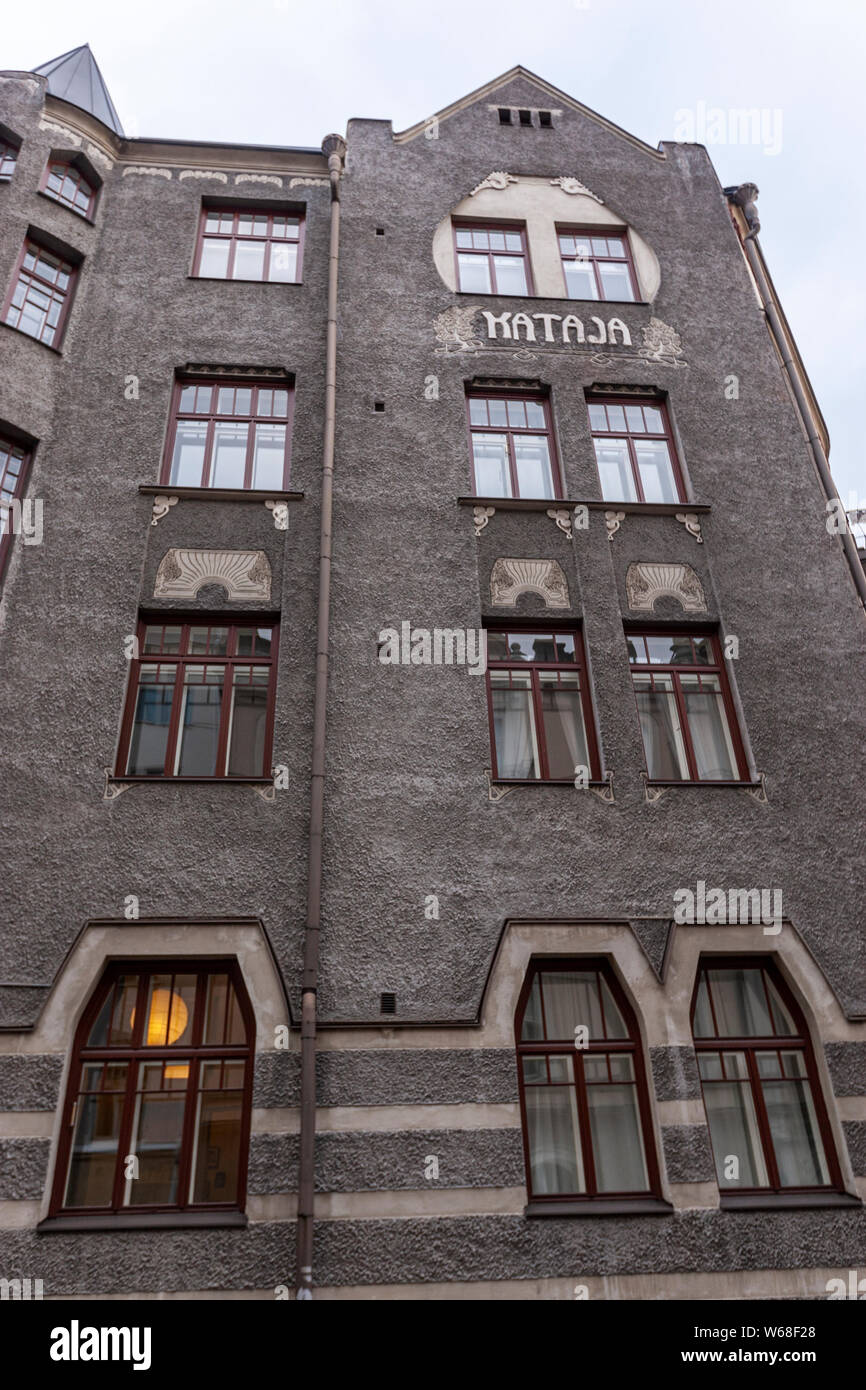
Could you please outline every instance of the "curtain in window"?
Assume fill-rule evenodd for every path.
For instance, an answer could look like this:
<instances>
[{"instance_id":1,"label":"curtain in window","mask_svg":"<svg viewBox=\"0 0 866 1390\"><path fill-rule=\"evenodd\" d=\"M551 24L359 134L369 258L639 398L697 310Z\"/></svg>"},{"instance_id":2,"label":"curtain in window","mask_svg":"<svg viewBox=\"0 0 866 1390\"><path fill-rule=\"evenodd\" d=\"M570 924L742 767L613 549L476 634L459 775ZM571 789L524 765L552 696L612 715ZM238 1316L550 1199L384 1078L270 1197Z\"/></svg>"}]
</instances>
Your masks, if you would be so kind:
<instances>
[{"instance_id":1,"label":"curtain in window","mask_svg":"<svg viewBox=\"0 0 866 1390\"><path fill-rule=\"evenodd\" d=\"M515 689L502 686L497 687L494 683L492 693L494 728L498 777L503 778L537 778L540 774L532 710L530 689ZM495 672L490 678L495 683Z\"/></svg>"},{"instance_id":2,"label":"curtain in window","mask_svg":"<svg viewBox=\"0 0 866 1390\"><path fill-rule=\"evenodd\" d=\"M637 688L636 693L637 704L647 763L648 776L654 780L680 780L688 778L688 767L673 692L669 691Z\"/></svg>"},{"instance_id":3,"label":"curtain in window","mask_svg":"<svg viewBox=\"0 0 866 1390\"><path fill-rule=\"evenodd\" d=\"M573 1085L556 1086L528 1086L525 1091L532 1186L533 1194L574 1193L585 1191L575 1089Z\"/></svg>"},{"instance_id":4,"label":"curtain in window","mask_svg":"<svg viewBox=\"0 0 866 1390\"><path fill-rule=\"evenodd\" d=\"M701 677L705 689L689 688L693 682L696 687L698 678L683 676L682 683L689 728L699 777L703 780L736 780L738 776L737 766L732 747L720 690L706 689L712 677Z\"/></svg>"}]
</instances>

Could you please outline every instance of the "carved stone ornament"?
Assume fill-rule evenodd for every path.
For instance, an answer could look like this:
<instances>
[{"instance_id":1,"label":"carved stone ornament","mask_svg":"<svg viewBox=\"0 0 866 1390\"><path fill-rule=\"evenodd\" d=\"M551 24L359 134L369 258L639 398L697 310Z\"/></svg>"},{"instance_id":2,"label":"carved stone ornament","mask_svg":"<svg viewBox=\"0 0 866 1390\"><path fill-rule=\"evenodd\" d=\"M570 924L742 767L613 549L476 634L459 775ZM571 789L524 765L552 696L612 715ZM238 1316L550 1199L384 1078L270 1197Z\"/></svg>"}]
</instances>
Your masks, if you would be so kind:
<instances>
[{"instance_id":1,"label":"carved stone ornament","mask_svg":"<svg viewBox=\"0 0 866 1390\"><path fill-rule=\"evenodd\" d=\"M153 497L151 526L156 526L161 519L168 514L169 509L177 504L178 500L177 496L157 495Z\"/></svg>"},{"instance_id":2,"label":"carved stone ornament","mask_svg":"<svg viewBox=\"0 0 866 1390\"><path fill-rule=\"evenodd\" d=\"M707 607L703 587L698 576L690 566L683 563L662 563L643 562L629 564L626 576L626 589L629 607L633 611L652 612L657 599L666 596L672 597L679 601L685 612L707 612Z\"/></svg>"},{"instance_id":3,"label":"carved stone ornament","mask_svg":"<svg viewBox=\"0 0 866 1390\"><path fill-rule=\"evenodd\" d=\"M480 537L483 530L488 524L490 519L495 513L495 507L485 507L477 506L473 508L473 517L475 529L475 536Z\"/></svg>"},{"instance_id":4,"label":"carved stone ornament","mask_svg":"<svg viewBox=\"0 0 866 1390\"><path fill-rule=\"evenodd\" d=\"M690 512L675 513L675 519L684 525L689 533L696 538L697 543L703 543L700 520L697 514Z\"/></svg>"},{"instance_id":5,"label":"carved stone ornament","mask_svg":"<svg viewBox=\"0 0 866 1390\"><path fill-rule=\"evenodd\" d=\"M488 189L499 191L504 191L509 185L518 183L517 177L503 171L494 171L472 189L469 196L474 196L483 190Z\"/></svg>"},{"instance_id":6,"label":"carved stone ornament","mask_svg":"<svg viewBox=\"0 0 866 1390\"><path fill-rule=\"evenodd\" d=\"M559 508L557 509L547 509L547 516L554 520L557 526L564 534L569 541L573 540L572 521L572 512L566 508Z\"/></svg>"},{"instance_id":7,"label":"carved stone ornament","mask_svg":"<svg viewBox=\"0 0 866 1390\"><path fill-rule=\"evenodd\" d=\"M268 500L265 503L265 507L273 513L274 526L276 530L286 531L288 528L288 507L287 502Z\"/></svg>"},{"instance_id":8,"label":"carved stone ornament","mask_svg":"<svg viewBox=\"0 0 866 1390\"><path fill-rule=\"evenodd\" d=\"M123 169L122 176L124 178L131 174L147 175L160 177L170 181L173 177L170 169L160 167L137 165L128 165Z\"/></svg>"},{"instance_id":9,"label":"carved stone ornament","mask_svg":"<svg viewBox=\"0 0 866 1390\"><path fill-rule=\"evenodd\" d=\"M194 599L202 587L213 584L224 588L230 601L248 600L269 601L271 596L271 568L265 552L258 550L231 551L224 550L170 549L160 562L153 597L188 599Z\"/></svg>"},{"instance_id":10,"label":"carved stone ornament","mask_svg":"<svg viewBox=\"0 0 866 1390\"><path fill-rule=\"evenodd\" d=\"M590 197L603 206L603 200L596 195L576 178L568 176L561 176L550 181L551 185L560 187L564 193L571 195L576 195L580 194Z\"/></svg>"},{"instance_id":11,"label":"carved stone ornament","mask_svg":"<svg viewBox=\"0 0 866 1390\"><path fill-rule=\"evenodd\" d=\"M612 542L615 534L619 529L626 516L624 511L607 510L605 513L605 523L608 534L608 540Z\"/></svg>"},{"instance_id":12,"label":"carved stone ornament","mask_svg":"<svg viewBox=\"0 0 866 1390\"><path fill-rule=\"evenodd\" d=\"M465 351L474 352L482 348L484 344L478 335L476 317L479 311L479 306L460 307L455 306L438 315L433 324L435 337L442 346L435 351L442 353Z\"/></svg>"},{"instance_id":13,"label":"carved stone ornament","mask_svg":"<svg viewBox=\"0 0 866 1390\"><path fill-rule=\"evenodd\" d=\"M661 361L678 360L682 358L682 343L679 335L672 327L655 317L651 317L649 324L642 329L644 345L640 352L640 356L650 361Z\"/></svg>"},{"instance_id":14,"label":"carved stone ornament","mask_svg":"<svg viewBox=\"0 0 866 1390\"><path fill-rule=\"evenodd\" d=\"M491 571L490 584L491 601L494 606L515 607L518 599L522 594L533 593L541 597L548 608L557 609L569 607L569 592L565 574L557 561L548 559L526 559L501 557L496 560Z\"/></svg>"},{"instance_id":15,"label":"carved stone ornament","mask_svg":"<svg viewBox=\"0 0 866 1390\"><path fill-rule=\"evenodd\" d=\"M330 183L329 179L323 178L312 178L294 177L290 179L289 185L290 189L298 186L311 187L329 187Z\"/></svg>"},{"instance_id":16,"label":"carved stone ornament","mask_svg":"<svg viewBox=\"0 0 866 1390\"><path fill-rule=\"evenodd\" d=\"M236 175L234 181L236 185L247 183L257 183L273 185L282 189L282 178L276 175L258 174L241 173Z\"/></svg>"},{"instance_id":17,"label":"carved stone ornament","mask_svg":"<svg viewBox=\"0 0 866 1390\"><path fill-rule=\"evenodd\" d=\"M227 185L228 179L227 174L221 171L185 169L179 175L179 181L183 181L187 179L193 179L214 180Z\"/></svg>"}]
</instances>

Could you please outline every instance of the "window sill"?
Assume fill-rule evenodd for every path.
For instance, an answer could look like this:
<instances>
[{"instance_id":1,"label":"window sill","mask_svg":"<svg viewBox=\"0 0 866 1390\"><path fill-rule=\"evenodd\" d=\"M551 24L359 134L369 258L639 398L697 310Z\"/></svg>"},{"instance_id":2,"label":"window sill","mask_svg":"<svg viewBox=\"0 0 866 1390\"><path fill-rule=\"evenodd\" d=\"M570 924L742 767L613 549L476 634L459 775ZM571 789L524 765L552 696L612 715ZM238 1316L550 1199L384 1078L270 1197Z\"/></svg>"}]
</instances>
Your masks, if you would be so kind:
<instances>
[{"instance_id":1,"label":"window sill","mask_svg":"<svg viewBox=\"0 0 866 1390\"><path fill-rule=\"evenodd\" d=\"M548 499L472 496L457 497L458 506L489 506L505 510L541 511L550 508L575 508L582 505L590 510L622 510L628 514L673 515L684 510L702 514L711 512L710 505L687 501L671 503L647 503L598 499L578 499L559 497Z\"/></svg>"},{"instance_id":2,"label":"window sill","mask_svg":"<svg viewBox=\"0 0 866 1390\"><path fill-rule=\"evenodd\" d=\"M524 1209L524 1217L593 1217L619 1215L668 1215L674 1213L672 1204L659 1197L630 1198L596 1198L546 1201L530 1200Z\"/></svg>"},{"instance_id":3,"label":"window sill","mask_svg":"<svg viewBox=\"0 0 866 1390\"><path fill-rule=\"evenodd\" d=\"M650 307L650 301L640 300L628 300L624 301L608 300L576 300L566 296L529 294L523 295L494 292L470 291L454 288L453 293L465 297L476 297L481 299L500 300L512 300L561 303L588 306L601 305L612 305L617 308Z\"/></svg>"},{"instance_id":4,"label":"window sill","mask_svg":"<svg viewBox=\"0 0 866 1390\"><path fill-rule=\"evenodd\" d=\"M0 326L22 337L27 339L40 347L60 357L62 353L61 349L50 344L44 342L32 335L2 320Z\"/></svg>"},{"instance_id":5,"label":"window sill","mask_svg":"<svg viewBox=\"0 0 866 1390\"><path fill-rule=\"evenodd\" d=\"M169 495L185 499L215 501L234 501L260 503L266 500L293 501L302 500L305 496L304 492L278 489L271 490L255 489L242 489L177 486L166 483L158 485L139 485L138 492L144 496Z\"/></svg>"},{"instance_id":6,"label":"window sill","mask_svg":"<svg viewBox=\"0 0 866 1390\"><path fill-rule=\"evenodd\" d=\"M763 788L763 782L759 780L755 781L749 780L726 781L709 779L703 780L653 780L646 777L645 782L646 787L655 787L667 789L684 788L697 788L701 789L710 788L759 790Z\"/></svg>"},{"instance_id":7,"label":"window sill","mask_svg":"<svg viewBox=\"0 0 866 1390\"><path fill-rule=\"evenodd\" d=\"M512 779L490 778L490 786L514 787L518 786L563 787L573 788L575 779L573 776L565 779L544 779L536 778ZM610 785L606 779L590 778L585 785L589 787L606 788Z\"/></svg>"},{"instance_id":8,"label":"window sill","mask_svg":"<svg viewBox=\"0 0 866 1390\"><path fill-rule=\"evenodd\" d=\"M37 1225L36 1234L46 1234L80 1232L207 1228L245 1228L249 1223L245 1213L238 1211L214 1211L210 1212L175 1212L124 1214L107 1213L88 1215L63 1215L46 1218Z\"/></svg>"},{"instance_id":9,"label":"window sill","mask_svg":"<svg viewBox=\"0 0 866 1390\"><path fill-rule=\"evenodd\" d=\"M107 785L213 785L220 786L224 785L245 786L273 785L273 777L237 777L177 776L155 775L151 776L135 775L111 775L106 778Z\"/></svg>"},{"instance_id":10,"label":"window sill","mask_svg":"<svg viewBox=\"0 0 866 1390\"><path fill-rule=\"evenodd\" d=\"M96 226L95 220L89 216L76 210L60 199L54 197L43 189L38 189L37 194L55 206L62 208L71 213L81 221L91 226Z\"/></svg>"},{"instance_id":11,"label":"window sill","mask_svg":"<svg viewBox=\"0 0 866 1390\"><path fill-rule=\"evenodd\" d=\"M228 284L260 285L286 288L303 284L302 280L290 281L247 280L230 277L214 277L189 274L186 279L212 283Z\"/></svg>"},{"instance_id":12,"label":"window sill","mask_svg":"<svg viewBox=\"0 0 866 1390\"><path fill-rule=\"evenodd\" d=\"M720 1209L738 1211L814 1209L819 1208L849 1208L862 1207L863 1203L860 1198L844 1192L827 1192L816 1191L781 1193L774 1192L760 1193L720 1193Z\"/></svg>"}]
</instances>

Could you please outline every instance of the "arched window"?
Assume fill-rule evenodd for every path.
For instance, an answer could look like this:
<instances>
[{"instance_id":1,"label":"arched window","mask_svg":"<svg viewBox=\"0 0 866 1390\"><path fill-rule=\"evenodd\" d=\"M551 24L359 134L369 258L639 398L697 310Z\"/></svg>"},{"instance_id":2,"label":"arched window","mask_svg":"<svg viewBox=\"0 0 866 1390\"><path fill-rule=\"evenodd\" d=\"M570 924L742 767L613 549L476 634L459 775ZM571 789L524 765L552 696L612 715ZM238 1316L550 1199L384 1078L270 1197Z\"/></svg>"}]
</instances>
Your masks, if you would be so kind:
<instances>
[{"instance_id":1,"label":"arched window","mask_svg":"<svg viewBox=\"0 0 866 1390\"><path fill-rule=\"evenodd\" d=\"M770 963L751 959L714 958L700 966L692 1008L692 1027L719 1186L722 1192L754 1193L843 1188L806 1023L787 985Z\"/></svg>"},{"instance_id":2,"label":"arched window","mask_svg":"<svg viewBox=\"0 0 866 1390\"><path fill-rule=\"evenodd\" d=\"M51 197L85 217L92 217L96 202L96 189L80 168L75 164L64 160L52 161L47 166L42 190Z\"/></svg>"},{"instance_id":3,"label":"arched window","mask_svg":"<svg viewBox=\"0 0 866 1390\"><path fill-rule=\"evenodd\" d=\"M250 1118L254 1024L249 1002L236 966L227 962L196 963L170 962L114 964L107 970L86 1009L76 1035L52 1205L53 1212L73 1214L187 1212L243 1208Z\"/></svg>"},{"instance_id":4,"label":"arched window","mask_svg":"<svg viewBox=\"0 0 866 1390\"><path fill-rule=\"evenodd\" d=\"M616 977L605 961L575 959L535 962L530 966L517 1009L516 1034L528 1188L530 1201L622 1199L654 1197L659 1191L659 1175L652 1134L644 1063L635 1017Z\"/></svg>"}]
</instances>

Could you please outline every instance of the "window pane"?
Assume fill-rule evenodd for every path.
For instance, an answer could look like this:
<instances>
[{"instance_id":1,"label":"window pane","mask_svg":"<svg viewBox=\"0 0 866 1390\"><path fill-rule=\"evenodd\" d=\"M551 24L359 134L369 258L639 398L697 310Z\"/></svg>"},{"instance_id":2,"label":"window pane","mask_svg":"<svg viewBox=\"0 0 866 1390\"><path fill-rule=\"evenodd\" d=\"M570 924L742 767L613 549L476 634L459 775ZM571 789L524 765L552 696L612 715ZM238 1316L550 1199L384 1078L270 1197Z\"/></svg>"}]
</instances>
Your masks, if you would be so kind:
<instances>
[{"instance_id":1,"label":"window pane","mask_svg":"<svg viewBox=\"0 0 866 1390\"><path fill-rule=\"evenodd\" d=\"M238 667L235 671L229 741L228 776L263 776L265 771L263 764L268 706L268 686L238 684L243 669Z\"/></svg>"},{"instance_id":2,"label":"window pane","mask_svg":"<svg viewBox=\"0 0 866 1390\"><path fill-rule=\"evenodd\" d=\"M77 1110L64 1203L66 1207L105 1207L111 1205L124 1098L124 1092L117 1087L108 1092L94 1093L101 1082L102 1066L97 1064L83 1067L81 1088L77 1101ZM112 1064L114 1068L126 1070L126 1064Z\"/></svg>"},{"instance_id":3,"label":"window pane","mask_svg":"<svg viewBox=\"0 0 866 1390\"><path fill-rule=\"evenodd\" d=\"M712 995L719 1037L744 1037L749 1036L764 1037L774 1036L763 984L763 971L759 968L723 969L707 969L706 975Z\"/></svg>"},{"instance_id":4,"label":"window pane","mask_svg":"<svg viewBox=\"0 0 866 1390\"><path fill-rule=\"evenodd\" d=\"M607 422L605 408L602 404L589 404L588 408L589 412L590 426L593 431L607 431Z\"/></svg>"},{"instance_id":5,"label":"window pane","mask_svg":"<svg viewBox=\"0 0 866 1390\"><path fill-rule=\"evenodd\" d=\"M278 244L272 244L270 249L269 280L273 282L295 282L297 278L297 265L298 247L297 243L286 242Z\"/></svg>"},{"instance_id":6,"label":"window pane","mask_svg":"<svg viewBox=\"0 0 866 1390\"><path fill-rule=\"evenodd\" d=\"M480 398L470 398L469 406L470 410L470 421L472 425L487 426L488 422L487 408L487 404L485 400Z\"/></svg>"},{"instance_id":7,"label":"window pane","mask_svg":"<svg viewBox=\"0 0 866 1390\"><path fill-rule=\"evenodd\" d=\"M628 431L635 433L644 433L645 431L643 412L640 406L626 406L625 409Z\"/></svg>"},{"instance_id":8,"label":"window pane","mask_svg":"<svg viewBox=\"0 0 866 1390\"><path fill-rule=\"evenodd\" d=\"M519 496L529 498L553 498L554 494L552 474L547 437L543 435L522 435L513 437L518 480Z\"/></svg>"},{"instance_id":9,"label":"window pane","mask_svg":"<svg viewBox=\"0 0 866 1390\"><path fill-rule=\"evenodd\" d=\"M727 1188L768 1186L768 1178L756 1120L750 1083L746 1081L705 1082L703 1091L719 1187ZM730 1158L738 1159L738 1177L725 1177L726 1168L731 1171Z\"/></svg>"},{"instance_id":10,"label":"window pane","mask_svg":"<svg viewBox=\"0 0 866 1390\"><path fill-rule=\"evenodd\" d=\"M456 229L456 244L458 248L468 248L472 246L472 233L470 229L462 228Z\"/></svg>"},{"instance_id":11,"label":"window pane","mask_svg":"<svg viewBox=\"0 0 866 1390\"><path fill-rule=\"evenodd\" d=\"M527 286L523 258L518 256L508 255L504 256L494 255L493 258L497 293L504 295L509 294L522 296L527 294Z\"/></svg>"},{"instance_id":12,"label":"window pane","mask_svg":"<svg viewBox=\"0 0 866 1390\"><path fill-rule=\"evenodd\" d=\"M651 780L689 780L689 772L678 712L671 683L666 678L656 677L656 689L650 689L649 679L634 675L638 711L646 758L648 775Z\"/></svg>"},{"instance_id":13,"label":"window pane","mask_svg":"<svg viewBox=\"0 0 866 1390\"><path fill-rule=\"evenodd\" d=\"M541 774L530 688L508 688L508 672L492 671L491 677L494 735L498 778L538 778Z\"/></svg>"},{"instance_id":14,"label":"window pane","mask_svg":"<svg viewBox=\"0 0 866 1390\"><path fill-rule=\"evenodd\" d=\"M541 974L547 1039L574 1040L576 1026L588 1027L590 1039L604 1039L604 1032L596 971L548 971Z\"/></svg>"},{"instance_id":15,"label":"window pane","mask_svg":"<svg viewBox=\"0 0 866 1390\"><path fill-rule=\"evenodd\" d=\"M564 263L567 293L569 298L584 300L597 300L599 296L592 264L569 260Z\"/></svg>"},{"instance_id":16,"label":"window pane","mask_svg":"<svg viewBox=\"0 0 866 1390\"><path fill-rule=\"evenodd\" d=\"M237 241L235 245L235 258L233 276L236 280L262 280L264 272L264 263L266 242L262 241Z\"/></svg>"},{"instance_id":17,"label":"window pane","mask_svg":"<svg viewBox=\"0 0 866 1390\"><path fill-rule=\"evenodd\" d=\"M600 263L599 268L605 299L609 300L628 301L634 300L629 271L627 264L608 263Z\"/></svg>"},{"instance_id":18,"label":"window pane","mask_svg":"<svg viewBox=\"0 0 866 1390\"><path fill-rule=\"evenodd\" d=\"M604 1084L587 1086L587 1096L597 1189L601 1192L625 1192L646 1191L649 1185L635 1087L630 1084Z\"/></svg>"},{"instance_id":19,"label":"window pane","mask_svg":"<svg viewBox=\"0 0 866 1390\"><path fill-rule=\"evenodd\" d=\"M461 291L479 293L490 293L491 288L489 262L487 255L474 255L461 252L458 257L459 287Z\"/></svg>"},{"instance_id":20,"label":"window pane","mask_svg":"<svg viewBox=\"0 0 866 1390\"><path fill-rule=\"evenodd\" d=\"M780 1181L783 1186L815 1186L828 1185L830 1180L810 1087L808 1080L786 1080L782 1081L763 1081L762 1086Z\"/></svg>"},{"instance_id":21,"label":"window pane","mask_svg":"<svg viewBox=\"0 0 866 1390\"><path fill-rule=\"evenodd\" d=\"M242 488L244 484L246 452L249 426L244 423L217 421L214 427L214 435L209 484L213 487L232 488Z\"/></svg>"},{"instance_id":22,"label":"window pane","mask_svg":"<svg viewBox=\"0 0 866 1390\"><path fill-rule=\"evenodd\" d=\"M195 975L180 975L158 974L151 977L149 985L146 1018L142 1036L142 1046L161 1047L175 1045L188 1045L192 1039L196 979Z\"/></svg>"},{"instance_id":23,"label":"window pane","mask_svg":"<svg viewBox=\"0 0 866 1390\"><path fill-rule=\"evenodd\" d=\"M525 402L517 400L508 400L506 403L508 424L512 428L526 428L526 419Z\"/></svg>"},{"instance_id":24,"label":"window pane","mask_svg":"<svg viewBox=\"0 0 866 1390\"><path fill-rule=\"evenodd\" d=\"M603 497L605 500L624 501L637 501L637 492L633 477L626 441L594 439L594 444Z\"/></svg>"},{"instance_id":25,"label":"window pane","mask_svg":"<svg viewBox=\"0 0 866 1390\"><path fill-rule=\"evenodd\" d=\"M257 424L255 430L253 469L251 485L255 489L282 489L284 485L285 452L286 444L286 429L284 425Z\"/></svg>"},{"instance_id":26,"label":"window pane","mask_svg":"<svg viewBox=\"0 0 866 1390\"><path fill-rule=\"evenodd\" d=\"M130 1177L125 1181L124 1206L175 1204L178 1200L178 1184L183 1123L186 1097L183 1077L174 1077L171 1089L147 1089L149 1066L141 1063L129 1151L138 1158L138 1178Z\"/></svg>"},{"instance_id":27,"label":"window pane","mask_svg":"<svg viewBox=\"0 0 866 1390\"><path fill-rule=\"evenodd\" d=\"M175 770L175 775L213 776L217 772L216 763L222 700L222 670L218 667L191 667L186 667L181 719ZM203 672L211 672L210 676L205 676Z\"/></svg>"},{"instance_id":28,"label":"window pane","mask_svg":"<svg viewBox=\"0 0 866 1390\"><path fill-rule=\"evenodd\" d=\"M543 1039L543 1026L539 975L536 973L533 978L524 1013L521 1035L522 1041L535 1041Z\"/></svg>"},{"instance_id":29,"label":"window pane","mask_svg":"<svg viewBox=\"0 0 866 1390\"><path fill-rule=\"evenodd\" d=\"M558 680L555 672L542 672L540 677L542 713L549 777L573 779L576 765L589 766L589 761L578 682L572 677Z\"/></svg>"},{"instance_id":30,"label":"window pane","mask_svg":"<svg viewBox=\"0 0 866 1390\"><path fill-rule=\"evenodd\" d=\"M170 484L177 486L200 486L202 482L202 474L207 438L207 426L196 422L186 421L178 421L175 438L170 478Z\"/></svg>"},{"instance_id":31,"label":"window pane","mask_svg":"<svg viewBox=\"0 0 866 1390\"><path fill-rule=\"evenodd\" d=\"M645 501L653 503L677 501L677 490L670 455L666 441L660 440L636 439L634 445Z\"/></svg>"},{"instance_id":32,"label":"window pane","mask_svg":"<svg viewBox=\"0 0 866 1390\"><path fill-rule=\"evenodd\" d=\"M541 403L537 401L528 401L525 403L527 423L530 428L539 428L543 429L545 426L545 420L544 409Z\"/></svg>"},{"instance_id":33,"label":"window pane","mask_svg":"<svg viewBox=\"0 0 866 1390\"><path fill-rule=\"evenodd\" d=\"M508 448L506 435L486 434L473 434L472 441L476 495L483 497L508 497L512 495Z\"/></svg>"},{"instance_id":34,"label":"window pane","mask_svg":"<svg viewBox=\"0 0 866 1390\"><path fill-rule=\"evenodd\" d=\"M575 1091L573 1086L538 1086L525 1089L525 1097L532 1192L536 1195L585 1192L585 1185Z\"/></svg>"},{"instance_id":35,"label":"window pane","mask_svg":"<svg viewBox=\"0 0 866 1390\"><path fill-rule=\"evenodd\" d=\"M231 243L228 239L219 239L203 238L202 251L198 273L199 277L226 278L228 273L229 254Z\"/></svg>"},{"instance_id":36,"label":"window pane","mask_svg":"<svg viewBox=\"0 0 866 1390\"><path fill-rule=\"evenodd\" d=\"M164 769L176 674L173 667L142 666L139 673L139 687L137 695L128 762L126 772L131 775L161 775Z\"/></svg>"},{"instance_id":37,"label":"window pane","mask_svg":"<svg viewBox=\"0 0 866 1390\"><path fill-rule=\"evenodd\" d=\"M689 682L697 683L698 678L683 676L682 683L687 719L699 777L703 780L737 780L739 774L718 678L705 676L701 678L703 689L697 690Z\"/></svg>"},{"instance_id":38,"label":"window pane","mask_svg":"<svg viewBox=\"0 0 866 1390\"><path fill-rule=\"evenodd\" d=\"M194 1160L190 1197L194 1203L234 1202L237 1198L238 1188L243 1089L239 1088L222 1090L200 1089L196 1116Z\"/></svg>"}]
</instances>

